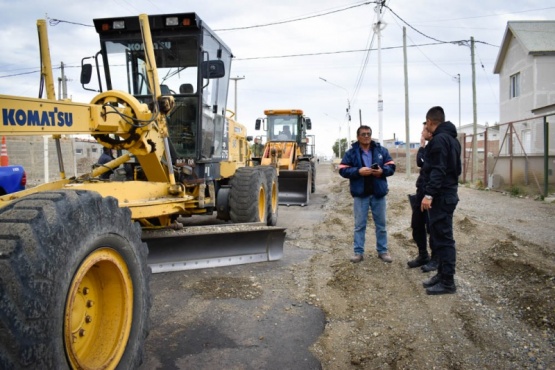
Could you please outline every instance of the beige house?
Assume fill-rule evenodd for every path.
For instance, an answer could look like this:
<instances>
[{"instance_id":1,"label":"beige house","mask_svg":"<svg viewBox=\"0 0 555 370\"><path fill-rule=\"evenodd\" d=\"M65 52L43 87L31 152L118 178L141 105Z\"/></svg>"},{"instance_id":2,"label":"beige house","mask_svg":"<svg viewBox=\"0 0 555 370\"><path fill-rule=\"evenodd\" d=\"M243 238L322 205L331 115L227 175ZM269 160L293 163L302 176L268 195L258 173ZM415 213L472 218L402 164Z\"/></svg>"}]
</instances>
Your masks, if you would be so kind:
<instances>
[{"instance_id":1,"label":"beige house","mask_svg":"<svg viewBox=\"0 0 555 370\"><path fill-rule=\"evenodd\" d=\"M549 124L549 142L546 149L545 131L546 121L555 121L555 21L509 21L502 40L500 49L493 72L499 75L500 101L500 117L499 134L500 146L495 167L490 166L490 176L494 175L502 179L501 183L513 185L535 185L542 190L548 182L552 187L555 183L555 178L553 174L555 153L555 125Z\"/></svg>"}]
</instances>

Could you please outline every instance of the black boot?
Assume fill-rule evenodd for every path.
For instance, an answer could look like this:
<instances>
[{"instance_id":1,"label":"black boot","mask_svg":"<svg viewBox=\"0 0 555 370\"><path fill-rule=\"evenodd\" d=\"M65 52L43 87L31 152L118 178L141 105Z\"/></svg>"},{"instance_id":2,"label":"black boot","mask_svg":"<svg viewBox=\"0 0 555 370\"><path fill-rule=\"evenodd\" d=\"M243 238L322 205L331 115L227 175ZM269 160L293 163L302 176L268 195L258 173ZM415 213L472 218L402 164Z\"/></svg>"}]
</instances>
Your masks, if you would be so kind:
<instances>
[{"instance_id":1,"label":"black boot","mask_svg":"<svg viewBox=\"0 0 555 370\"><path fill-rule=\"evenodd\" d=\"M437 273L437 274L428 279L424 280L422 283L424 288L428 288L432 287L437 284L441 281L441 274Z\"/></svg>"},{"instance_id":2,"label":"black boot","mask_svg":"<svg viewBox=\"0 0 555 370\"><path fill-rule=\"evenodd\" d=\"M430 259L428 254L427 253L425 254L420 254L414 259L407 262L408 267L410 268L414 268L419 267L425 265L430 262Z\"/></svg>"},{"instance_id":3,"label":"black boot","mask_svg":"<svg viewBox=\"0 0 555 370\"><path fill-rule=\"evenodd\" d=\"M439 278L439 282L434 285L427 288L425 292L429 295L435 295L452 294L456 293L456 286L454 280L454 275L449 275L441 274L441 277ZM436 275L437 276L440 274Z\"/></svg>"},{"instance_id":4,"label":"black boot","mask_svg":"<svg viewBox=\"0 0 555 370\"><path fill-rule=\"evenodd\" d=\"M438 268L439 263L437 257L432 257L428 263L422 266L421 267L422 272L429 272L437 270Z\"/></svg>"}]
</instances>

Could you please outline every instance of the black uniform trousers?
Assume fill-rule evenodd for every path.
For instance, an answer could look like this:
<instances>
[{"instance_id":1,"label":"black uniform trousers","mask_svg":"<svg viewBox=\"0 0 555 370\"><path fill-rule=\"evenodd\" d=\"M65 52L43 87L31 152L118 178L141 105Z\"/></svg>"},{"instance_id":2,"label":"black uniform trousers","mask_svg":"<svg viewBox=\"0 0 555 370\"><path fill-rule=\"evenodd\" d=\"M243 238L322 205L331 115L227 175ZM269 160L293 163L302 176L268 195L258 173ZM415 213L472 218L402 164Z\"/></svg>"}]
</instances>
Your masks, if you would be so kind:
<instances>
[{"instance_id":1,"label":"black uniform trousers","mask_svg":"<svg viewBox=\"0 0 555 370\"><path fill-rule=\"evenodd\" d=\"M458 202L458 198L457 194L441 194L434 197L432 204L432 208L428 210L430 233L430 242L433 246L438 258L439 264L438 272L445 275L454 275L456 266L456 250L455 241L453 235L453 215Z\"/></svg>"},{"instance_id":2,"label":"black uniform trousers","mask_svg":"<svg viewBox=\"0 0 555 370\"><path fill-rule=\"evenodd\" d=\"M421 204L424 194L417 192L411 200L412 215L411 220L412 236L418 248L420 256L425 256L428 254L427 250L429 229L428 220L428 213L421 211ZM430 242L430 247L433 251L431 243Z\"/></svg>"}]
</instances>

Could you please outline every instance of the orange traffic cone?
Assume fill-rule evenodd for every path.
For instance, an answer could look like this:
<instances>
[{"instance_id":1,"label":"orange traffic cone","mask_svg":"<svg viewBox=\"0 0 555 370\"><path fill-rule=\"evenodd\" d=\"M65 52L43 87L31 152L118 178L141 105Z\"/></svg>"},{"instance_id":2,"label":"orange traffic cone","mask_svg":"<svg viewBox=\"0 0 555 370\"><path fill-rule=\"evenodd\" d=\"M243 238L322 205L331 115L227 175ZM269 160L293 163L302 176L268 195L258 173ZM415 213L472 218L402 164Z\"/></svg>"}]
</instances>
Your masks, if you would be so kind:
<instances>
[{"instance_id":1,"label":"orange traffic cone","mask_svg":"<svg viewBox=\"0 0 555 370\"><path fill-rule=\"evenodd\" d=\"M0 166L8 166L9 164L9 160L7 151L6 140L4 135L2 138L0 153Z\"/></svg>"}]
</instances>

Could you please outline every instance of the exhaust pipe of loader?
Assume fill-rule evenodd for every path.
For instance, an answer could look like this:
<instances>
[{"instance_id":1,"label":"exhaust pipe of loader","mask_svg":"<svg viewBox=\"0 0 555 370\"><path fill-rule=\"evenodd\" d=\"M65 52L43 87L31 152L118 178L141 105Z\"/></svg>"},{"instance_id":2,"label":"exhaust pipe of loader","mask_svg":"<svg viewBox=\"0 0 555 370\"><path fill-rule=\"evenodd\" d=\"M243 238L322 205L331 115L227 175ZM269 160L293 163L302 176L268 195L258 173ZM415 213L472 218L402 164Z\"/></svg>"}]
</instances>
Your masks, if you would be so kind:
<instances>
[{"instance_id":1,"label":"exhaust pipe of loader","mask_svg":"<svg viewBox=\"0 0 555 370\"><path fill-rule=\"evenodd\" d=\"M254 224L243 224L204 226L193 226L178 230L167 230L143 231L142 240L147 243L149 249L148 264L154 273L200 269L278 260L282 258L285 235L285 228L263 226L259 223Z\"/></svg>"}]
</instances>

